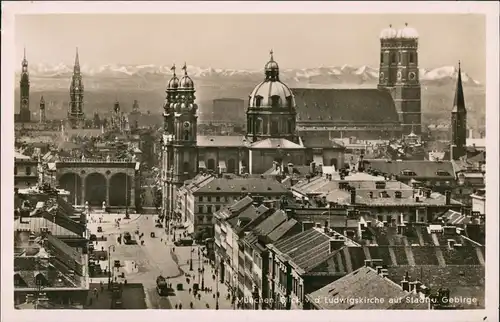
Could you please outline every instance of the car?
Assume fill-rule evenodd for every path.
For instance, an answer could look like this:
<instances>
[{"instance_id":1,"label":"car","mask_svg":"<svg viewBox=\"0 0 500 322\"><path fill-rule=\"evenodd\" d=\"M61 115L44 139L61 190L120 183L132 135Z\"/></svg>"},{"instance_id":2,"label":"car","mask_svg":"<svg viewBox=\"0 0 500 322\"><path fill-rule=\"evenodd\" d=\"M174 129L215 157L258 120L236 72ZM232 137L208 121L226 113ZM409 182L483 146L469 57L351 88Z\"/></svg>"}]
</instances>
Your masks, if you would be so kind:
<instances>
[{"instance_id":1,"label":"car","mask_svg":"<svg viewBox=\"0 0 500 322\"><path fill-rule=\"evenodd\" d=\"M156 223L155 226L157 228L163 228L163 225L160 223Z\"/></svg>"},{"instance_id":2,"label":"car","mask_svg":"<svg viewBox=\"0 0 500 322\"><path fill-rule=\"evenodd\" d=\"M89 238L90 241L97 241L97 236L95 234L91 234Z\"/></svg>"},{"instance_id":3,"label":"car","mask_svg":"<svg viewBox=\"0 0 500 322\"><path fill-rule=\"evenodd\" d=\"M100 233L104 232L103 231L102 227L100 226L97 227L97 232Z\"/></svg>"}]
</instances>

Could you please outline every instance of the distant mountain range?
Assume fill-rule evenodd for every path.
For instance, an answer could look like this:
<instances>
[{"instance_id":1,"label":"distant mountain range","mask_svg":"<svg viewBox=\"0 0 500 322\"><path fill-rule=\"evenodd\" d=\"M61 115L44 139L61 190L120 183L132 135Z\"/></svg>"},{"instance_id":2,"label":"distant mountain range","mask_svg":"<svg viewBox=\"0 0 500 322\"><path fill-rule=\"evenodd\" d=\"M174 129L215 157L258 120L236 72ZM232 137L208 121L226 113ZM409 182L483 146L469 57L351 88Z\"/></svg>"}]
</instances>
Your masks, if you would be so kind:
<instances>
[{"instance_id":1,"label":"distant mountain range","mask_svg":"<svg viewBox=\"0 0 500 322\"><path fill-rule=\"evenodd\" d=\"M347 65L337 67L326 67L295 69L280 69L280 79L285 82L296 83L321 84L351 84L355 85L372 84L378 82L378 68L367 66L356 67ZM94 68L82 65L81 70L84 77L101 78L141 78L146 80L151 79L165 78L172 74L169 66L145 65L130 65L116 64L114 65L105 65ZM188 74L194 79L213 80L256 83L263 79L263 70L243 70L208 68L202 68L194 66L188 66ZM432 69L420 68L420 82L425 85L446 85L456 81L458 70L455 66L444 66ZM74 67L61 63L56 65L40 64L29 65L29 69L31 77L50 78L70 78ZM465 86L483 86L480 82L472 78L466 73L462 71L462 80Z\"/></svg>"}]
</instances>

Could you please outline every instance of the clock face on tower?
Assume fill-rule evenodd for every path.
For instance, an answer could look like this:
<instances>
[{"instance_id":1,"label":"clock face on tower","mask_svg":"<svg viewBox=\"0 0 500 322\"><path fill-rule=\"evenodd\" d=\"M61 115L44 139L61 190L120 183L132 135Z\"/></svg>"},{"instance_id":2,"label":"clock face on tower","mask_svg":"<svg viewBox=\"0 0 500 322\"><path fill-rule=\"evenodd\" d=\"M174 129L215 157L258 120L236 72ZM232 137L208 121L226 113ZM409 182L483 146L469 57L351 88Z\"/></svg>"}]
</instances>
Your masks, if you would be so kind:
<instances>
[{"instance_id":1,"label":"clock face on tower","mask_svg":"<svg viewBox=\"0 0 500 322\"><path fill-rule=\"evenodd\" d=\"M381 81L383 81L385 76L383 72L380 72L380 73L379 77Z\"/></svg>"},{"instance_id":2,"label":"clock face on tower","mask_svg":"<svg viewBox=\"0 0 500 322\"><path fill-rule=\"evenodd\" d=\"M397 76L397 80L401 80L402 78L402 73L399 71L398 70Z\"/></svg>"},{"instance_id":3,"label":"clock face on tower","mask_svg":"<svg viewBox=\"0 0 500 322\"><path fill-rule=\"evenodd\" d=\"M185 129L189 128L190 124L189 122L184 122L184 128L187 128Z\"/></svg>"},{"instance_id":4,"label":"clock face on tower","mask_svg":"<svg viewBox=\"0 0 500 322\"><path fill-rule=\"evenodd\" d=\"M417 77L416 76L415 72L410 72L409 75L409 79L411 80L413 80Z\"/></svg>"},{"instance_id":5,"label":"clock face on tower","mask_svg":"<svg viewBox=\"0 0 500 322\"><path fill-rule=\"evenodd\" d=\"M23 99L22 102L23 105L27 105L28 104L28 100L27 99Z\"/></svg>"}]
</instances>

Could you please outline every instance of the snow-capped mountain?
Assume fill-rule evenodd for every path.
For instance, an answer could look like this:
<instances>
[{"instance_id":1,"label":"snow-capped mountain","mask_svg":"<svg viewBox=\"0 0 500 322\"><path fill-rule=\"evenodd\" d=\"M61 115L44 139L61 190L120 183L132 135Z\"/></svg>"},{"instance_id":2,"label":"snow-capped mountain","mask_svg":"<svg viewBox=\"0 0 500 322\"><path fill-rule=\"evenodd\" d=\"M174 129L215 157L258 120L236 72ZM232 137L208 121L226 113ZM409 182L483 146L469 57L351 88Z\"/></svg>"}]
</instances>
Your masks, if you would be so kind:
<instances>
[{"instance_id":1,"label":"snow-capped mountain","mask_svg":"<svg viewBox=\"0 0 500 322\"><path fill-rule=\"evenodd\" d=\"M363 66L358 67L347 65L342 66L295 69L282 69L279 76L284 82L298 83L321 84L367 84L376 83L378 79L378 68ZM146 65L139 65L110 64L97 67L82 65L80 70L85 77L113 77L120 78L139 77L143 78L166 77L171 74L170 66ZM234 69L204 68L193 66L187 66L188 74L195 79L205 79L258 82L262 79L263 70L238 70ZM457 80L458 70L455 66L444 66L432 69L420 68L420 79L423 84L435 83L441 85ZM46 77L51 78L70 77L74 67L61 63L56 65L38 64L30 64L30 76L35 77ZM480 82L473 79L466 73L462 71L462 80L465 85L481 86Z\"/></svg>"}]
</instances>

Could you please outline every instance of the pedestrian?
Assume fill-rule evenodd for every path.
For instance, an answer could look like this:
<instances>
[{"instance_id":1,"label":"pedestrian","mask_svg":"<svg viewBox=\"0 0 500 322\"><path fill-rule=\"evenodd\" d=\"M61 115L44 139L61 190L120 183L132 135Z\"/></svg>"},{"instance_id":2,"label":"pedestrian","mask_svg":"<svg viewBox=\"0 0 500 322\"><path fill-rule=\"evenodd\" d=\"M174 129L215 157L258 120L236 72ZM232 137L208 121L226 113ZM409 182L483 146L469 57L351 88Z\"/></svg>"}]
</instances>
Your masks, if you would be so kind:
<instances>
[{"instance_id":1,"label":"pedestrian","mask_svg":"<svg viewBox=\"0 0 500 322\"><path fill-rule=\"evenodd\" d=\"M202 294L198 293L198 300L201 300L201 295Z\"/></svg>"},{"instance_id":2,"label":"pedestrian","mask_svg":"<svg viewBox=\"0 0 500 322\"><path fill-rule=\"evenodd\" d=\"M208 309L209 308L209 304L207 302L206 304L206 308Z\"/></svg>"},{"instance_id":3,"label":"pedestrian","mask_svg":"<svg viewBox=\"0 0 500 322\"><path fill-rule=\"evenodd\" d=\"M190 304L190 308L193 309L193 302L191 300Z\"/></svg>"},{"instance_id":4,"label":"pedestrian","mask_svg":"<svg viewBox=\"0 0 500 322\"><path fill-rule=\"evenodd\" d=\"M191 289L190 287L188 291L189 293L190 295L191 293Z\"/></svg>"},{"instance_id":5,"label":"pedestrian","mask_svg":"<svg viewBox=\"0 0 500 322\"><path fill-rule=\"evenodd\" d=\"M182 305L183 304L179 303L179 309L182 309Z\"/></svg>"},{"instance_id":6,"label":"pedestrian","mask_svg":"<svg viewBox=\"0 0 500 322\"><path fill-rule=\"evenodd\" d=\"M178 309L178 304L175 304L175 309Z\"/></svg>"}]
</instances>

